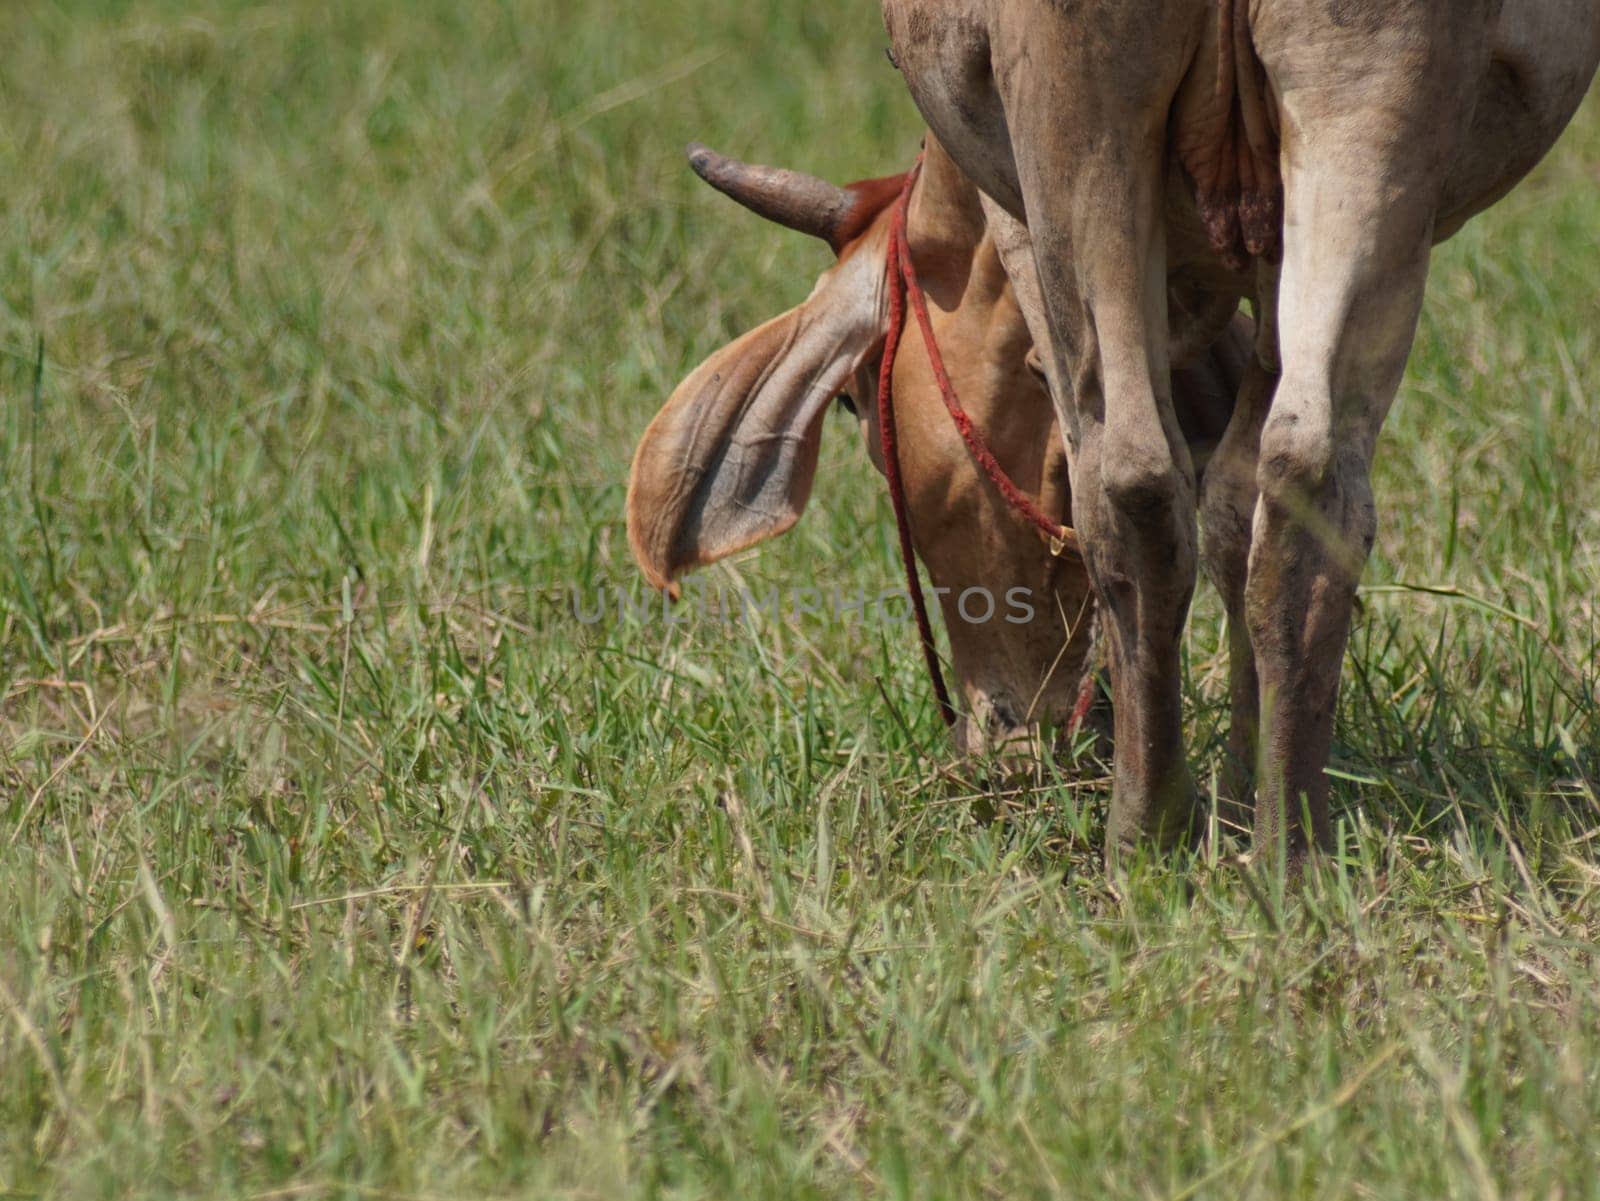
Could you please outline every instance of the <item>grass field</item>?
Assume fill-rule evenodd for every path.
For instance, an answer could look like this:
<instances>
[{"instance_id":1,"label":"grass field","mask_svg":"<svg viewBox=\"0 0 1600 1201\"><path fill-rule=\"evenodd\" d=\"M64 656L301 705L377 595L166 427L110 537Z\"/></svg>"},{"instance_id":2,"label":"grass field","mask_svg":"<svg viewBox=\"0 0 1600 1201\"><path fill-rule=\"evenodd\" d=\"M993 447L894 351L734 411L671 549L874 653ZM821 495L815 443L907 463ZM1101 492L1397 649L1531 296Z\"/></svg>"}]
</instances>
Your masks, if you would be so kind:
<instances>
[{"instance_id":1,"label":"grass field","mask_svg":"<svg viewBox=\"0 0 1600 1201\"><path fill-rule=\"evenodd\" d=\"M712 348L805 295L827 252L746 217L693 181L680 154L689 139L847 179L904 165L919 123L885 55L876 4L755 0L225 5L109 0L7 8L0 56L0 1197L924 1197L1303 1198L1600 1198L1600 719L1595 698L1600 570L1600 109L1593 100L1539 175L1439 254L1416 354L1378 465L1382 528L1346 673L1334 758L1341 856L1290 898L1225 859L1139 866L1114 890L1097 866L1104 782L1047 775L1034 792L992 794L949 761L907 626L766 613L735 624L572 612L637 585L620 520L631 445L671 386ZM888 504L847 419L831 419L817 500L794 534L713 574L722 583L875 592L897 581ZM1225 667L1215 600L1203 594L1186 640L1193 755L1203 775L1217 766Z\"/></svg>"}]
</instances>

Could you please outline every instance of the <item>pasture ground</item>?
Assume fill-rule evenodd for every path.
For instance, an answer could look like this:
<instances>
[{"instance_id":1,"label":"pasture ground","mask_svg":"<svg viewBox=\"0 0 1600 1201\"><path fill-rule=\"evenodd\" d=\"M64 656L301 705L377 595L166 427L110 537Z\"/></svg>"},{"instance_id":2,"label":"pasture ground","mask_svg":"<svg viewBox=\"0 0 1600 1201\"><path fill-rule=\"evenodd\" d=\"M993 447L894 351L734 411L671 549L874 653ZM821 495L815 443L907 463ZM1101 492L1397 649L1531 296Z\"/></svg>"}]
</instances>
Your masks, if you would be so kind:
<instances>
[{"instance_id":1,"label":"pasture ground","mask_svg":"<svg viewBox=\"0 0 1600 1201\"><path fill-rule=\"evenodd\" d=\"M1097 866L1105 784L1049 774L1026 793L990 793L947 763L908 626L766 612L735 623L573 616L605 589L638 590L619 519L631 443L674 382L716 345L805 295L826 251L746 217L693 181L680 156L688 139L846 179L905 165L919 133L869 4L755 1L257 4L112 1L11 6L0 53L0 1197L685 1197L1600 1198L1600 850L1595 597L1600 580L1600 111L1593 102L1537 177L1439 254L1415 358L1379 462L1382 530L1346 675L1334 762L1342 853L1292 898L1223 860L1140 866L1114 891ZM798 530L712 579L874 594L897 581L888 504L847 419L831 418L818 496ZM1224 663L1215 602L1203 594L1186 640L1193 755L1203 773L1218 760Z\"/></svg>"}]
</instances>

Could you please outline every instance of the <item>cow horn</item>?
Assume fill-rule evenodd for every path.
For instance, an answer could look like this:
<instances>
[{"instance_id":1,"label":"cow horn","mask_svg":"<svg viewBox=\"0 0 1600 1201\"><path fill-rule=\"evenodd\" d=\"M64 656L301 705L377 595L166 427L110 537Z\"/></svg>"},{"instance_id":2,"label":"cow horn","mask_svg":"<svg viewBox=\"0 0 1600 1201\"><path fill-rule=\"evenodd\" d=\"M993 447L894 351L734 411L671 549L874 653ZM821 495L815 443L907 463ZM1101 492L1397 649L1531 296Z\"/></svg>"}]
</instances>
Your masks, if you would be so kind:
<instances>
[{"instance_id":1,"label":"cow horn","mask_svg":"<svg viewBox=\"0 0 1600 1201\"><path fill-rule=\"evenodd\" d=\"M702 144L692 142L687 151L691 166L704 181L756 214L784 226L828 241L837 251L836 238L856 203L850 191L808 175L787 169L749 164L719 154Z\"/></svg>"}]
</instances>

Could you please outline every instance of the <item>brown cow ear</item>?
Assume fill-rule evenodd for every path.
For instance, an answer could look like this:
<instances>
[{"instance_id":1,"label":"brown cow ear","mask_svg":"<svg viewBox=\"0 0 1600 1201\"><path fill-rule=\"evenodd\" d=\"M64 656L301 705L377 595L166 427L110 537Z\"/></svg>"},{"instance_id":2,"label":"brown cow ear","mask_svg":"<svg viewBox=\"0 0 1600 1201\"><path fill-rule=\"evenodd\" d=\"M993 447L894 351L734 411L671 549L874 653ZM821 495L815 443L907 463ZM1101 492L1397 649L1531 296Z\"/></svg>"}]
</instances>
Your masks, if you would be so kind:
<instances>
[{"instance_id":1,"label":"brown cow ear","mask_svg":"<svg viewBox=\"0 0 1600 1201\"><path fill-rule=\"evenodd\" d=\"M749 332L714 354L681 383L647 429L633 459L626 505L629 541L638 564L652 585L677 594L676 580L686 570L711 563L790 529L803 511L812 491L826 407L885 336L886 310L882 286L883 246L864 246L824 276L810 298L799 307Z\"/></svg>"}]
</instances>

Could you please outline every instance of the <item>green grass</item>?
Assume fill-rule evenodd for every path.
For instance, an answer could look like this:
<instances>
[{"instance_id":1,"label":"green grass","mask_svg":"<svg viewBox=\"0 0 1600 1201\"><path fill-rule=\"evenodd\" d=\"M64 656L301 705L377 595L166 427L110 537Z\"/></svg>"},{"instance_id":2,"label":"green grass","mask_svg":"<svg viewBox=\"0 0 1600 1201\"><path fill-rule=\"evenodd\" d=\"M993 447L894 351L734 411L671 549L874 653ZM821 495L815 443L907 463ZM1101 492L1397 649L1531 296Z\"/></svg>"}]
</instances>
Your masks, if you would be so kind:
<instances>
[{"instance_id":1,"label":"green grass","mask_svg":"<svg viewBox=\"0 0 1600 1201\"><path fill-rule=\"evenodd\" d=\"M695 182L680 158L688 139L849 179L906 163L919 133L870 4L711 0L680 4L104 3L12 5L0 55L0 1197L1520 1197L1600 1198L1600 729L1595 698L1600 573L1599 110L1593 102L1536 178L1439 254L1415 360L1379 459L1382 530L1347 670L1334 761L1343 853L1291 898L1224 861L1139 866L1114 890L1097 867L1105 785L1047 774L1029 794L995 795L932 752L940 732L907 627L766 614L741 624L574 620L568 589L637 588L620 521L631 444L671 386L712 348L805 295L826 251L743 216ZM897 580L887 503L847 420L833 422L814 508L791 536L712 575L725 584L879 591ZM1187 640L1194 757L1203 774L1218 760L1224 664L1216 603L1203 596Z\"/></svg>"}]
</instances>

